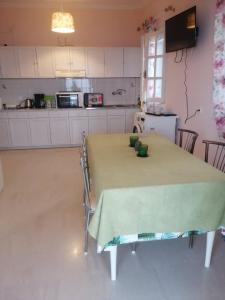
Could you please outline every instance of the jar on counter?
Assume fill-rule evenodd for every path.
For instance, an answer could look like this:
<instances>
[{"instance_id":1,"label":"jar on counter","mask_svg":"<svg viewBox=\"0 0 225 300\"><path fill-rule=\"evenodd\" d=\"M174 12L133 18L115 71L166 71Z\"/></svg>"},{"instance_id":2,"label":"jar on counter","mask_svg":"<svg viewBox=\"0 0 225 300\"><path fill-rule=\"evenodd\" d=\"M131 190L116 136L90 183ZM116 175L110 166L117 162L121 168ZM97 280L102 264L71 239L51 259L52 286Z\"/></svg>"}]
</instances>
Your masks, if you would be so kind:
<instances>
[{"instance_id":1,"label":"jar on counter","mask_svg":"<svg viewBox=\"0 0 225 300\"><path fill-rule=\"evenodd\" d=\"M44 99L46 103L46 108L56 108L56 105L55 96L51 95L46 95L44 98Z\"/></svg>"}]
</instances>

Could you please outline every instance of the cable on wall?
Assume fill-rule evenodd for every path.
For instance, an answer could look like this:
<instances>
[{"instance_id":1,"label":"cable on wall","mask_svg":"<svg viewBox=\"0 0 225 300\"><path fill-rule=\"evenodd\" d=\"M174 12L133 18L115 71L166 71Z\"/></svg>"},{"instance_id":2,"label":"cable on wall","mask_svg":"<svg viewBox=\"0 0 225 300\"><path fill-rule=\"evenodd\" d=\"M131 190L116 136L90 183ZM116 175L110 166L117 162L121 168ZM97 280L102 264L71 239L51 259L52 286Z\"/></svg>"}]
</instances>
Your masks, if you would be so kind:
<instances>
[{"instance_id":1,"label":"cable on wall","mask_svg":"<svg viewBox=\"0 0 225 300\"><path fill-rule=\"evenodd\" d=\"M197 109L192 115L189 115L189 102L188 91L187 80L188 62L188 49L187 48L183 49L182 48L182 53L180 58L178 61L178 51L176 51L176 55L174 61L176 63L181 63L183 60L184 57L184 62L185 66L184 71L184 80L185 94L186 112L185 124L191 119L195 117L200 110L201 109Z\"/></svg>"}]
</instances>

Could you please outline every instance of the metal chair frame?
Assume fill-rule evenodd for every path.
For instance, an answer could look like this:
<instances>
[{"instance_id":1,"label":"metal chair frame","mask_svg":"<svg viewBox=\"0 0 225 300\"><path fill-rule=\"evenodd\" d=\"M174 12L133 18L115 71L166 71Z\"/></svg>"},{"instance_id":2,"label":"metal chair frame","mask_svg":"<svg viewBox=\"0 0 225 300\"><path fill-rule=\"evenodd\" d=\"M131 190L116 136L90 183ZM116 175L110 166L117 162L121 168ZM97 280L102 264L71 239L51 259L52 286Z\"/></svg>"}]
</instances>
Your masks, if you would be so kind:
<instances>
[{"instance_id":1,"label":"metal chair frame","mask_svg":"<svg viewBox=\"0 0 225 300\"><path fill-rule=\"evenodd\" d=\"M195 146L196 141L198 137L198 133L194 131L191 130L178 128L179 136L179 146L188 152L192 154L193 154Z\"/></svg>"},{"instance_id":2,"label":"metal chair frame","mask_svg":"<svg viewBox=\"0 0 225 300\"><path fill-rule=\"evenodd\" d=\"M95 211L95 210L92 206L91 208L90 193L89 175L88 170L87 163L84 157L82 156L81 155L80 161L82 172L84 187L84 201L85 219L85 231L84 250L84 254L86 255L88 251L88 227L90 222L90 218L91 218Z\"/></svg>"}]
</instances>

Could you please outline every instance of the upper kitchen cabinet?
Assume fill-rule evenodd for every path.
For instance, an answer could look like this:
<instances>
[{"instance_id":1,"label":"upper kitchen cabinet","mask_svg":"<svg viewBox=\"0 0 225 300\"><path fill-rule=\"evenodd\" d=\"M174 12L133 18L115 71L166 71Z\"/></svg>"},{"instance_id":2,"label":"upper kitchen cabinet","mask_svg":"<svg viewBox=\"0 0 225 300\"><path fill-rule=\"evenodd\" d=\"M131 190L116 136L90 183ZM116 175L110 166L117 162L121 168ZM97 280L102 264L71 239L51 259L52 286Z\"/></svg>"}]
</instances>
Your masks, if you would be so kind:
<instances>
[{"instance_id":1,"label":"upper kitchen cabinet","mask_svg":"<svg viewBox=\"0 0 225 300\"><path fill-rule=\"evenodd\" d=\"M0 47L0 77L3 78L18 78L19 76L19 69L17 56L16 49L15 47L11 47L7 46L8 47Z\"/></svg>"},{"instance_id":2,"label":"upper kitchen cabinet","mask_svg":"<svg viewBox=\"0 0 225 300\"><path fill-rule=\"evenodd\" d=\"M38 76L41 78L53 78L55 77L55 73L53 59L53 52L51 47L37 47L36 50L37 61L38 71Z\"/></svg>"},{"instance_id":3,"label":"upper kitchen cabinet","mask_svg":"<svg viewBox=\"0 0 225 300\"><path fill-rule=\"evenodd\" d=\"M123 77L123 48L113 47L115 48L105 48L105 77Z\"/></svg>"},{"instance_id":4,"label":"upper kitchen cabinet","mask_svg":"<svg viewBox=\"0 0 225 300\"><path fill-rule=\"evenodd\" d=\"M105 57L104 48L86 48L87 54L87 77L94 78L92 77L97 77L101 78L105 77Z\"/></svg>"},{"instance_id":5,"label":"upper kitchen cabinet","mask_svg":"<svg viewBox=\"0 0 225 300\"><path fill-rule=\"evenodd\" d=\"M20 77L25 78L37 78L38 76L37 65L36 56L36 52L34 47L18 47L17 50L18 57L19 63L20 73Z\"/></svg>"},{"instance_id":6,"label":"upper kitchen cabinet","mask_svg":"<svg viewBox=\"0 0 225 300\"><path fill-rule=\"evenodd\" d=\"M76 70L86 71L86 50L85 48L75 47L70 47L70 65L71 71L78 71Z\"/></svg>"},{"instance_id":7,"label":"upper kitchen cabinet","mask_svg":"<svg viewBox=\"0 0 225 300\"><path fill-rule=\"evenodd\" d=\"M56 73L58 71L70 71L70 64L71 66L70 58L70 54L69 47L55 47L53 48L54 54L54 61Z\"/></svg>"},{"instance_id":8,"label":"upper kitchen cabinet","mask_svg":"<svg viewBox=\"0 0 225 300\"><path fill-rule=\"evenodd\" d=\"M140 77L141 75L141 48L133 47L126 47L128 48L124 48L124 77Z\"/></svg>"}]
</instances>

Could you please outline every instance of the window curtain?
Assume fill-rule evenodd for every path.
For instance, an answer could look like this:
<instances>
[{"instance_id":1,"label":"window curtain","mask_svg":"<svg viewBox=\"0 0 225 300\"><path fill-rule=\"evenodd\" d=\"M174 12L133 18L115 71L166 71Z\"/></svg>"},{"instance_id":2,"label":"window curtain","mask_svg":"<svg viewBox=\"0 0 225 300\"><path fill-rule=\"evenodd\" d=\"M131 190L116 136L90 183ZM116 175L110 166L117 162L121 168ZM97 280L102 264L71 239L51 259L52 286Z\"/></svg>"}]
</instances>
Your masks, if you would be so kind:
<instances>
[{"instance_id":1,"label":"window curtain","mask_svg":"<svg viewBox=\"0 0 225 300\"><path fill-rule=\"evenodd\" d=\"M214 105L215 119L220 139L225 139L225 0L217 0L216 5L215 26L214 45L215 43L214 60L214 69L213 90L213 99Z\"/></svg>"}]
</instances>

